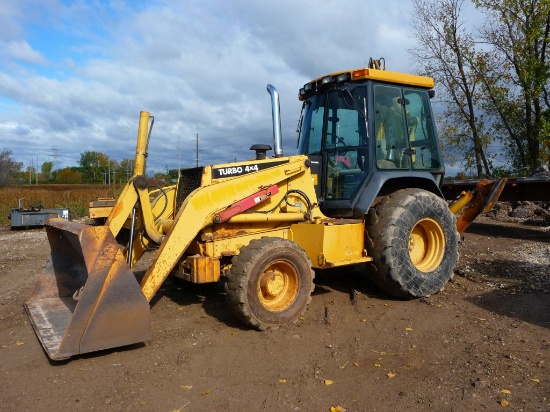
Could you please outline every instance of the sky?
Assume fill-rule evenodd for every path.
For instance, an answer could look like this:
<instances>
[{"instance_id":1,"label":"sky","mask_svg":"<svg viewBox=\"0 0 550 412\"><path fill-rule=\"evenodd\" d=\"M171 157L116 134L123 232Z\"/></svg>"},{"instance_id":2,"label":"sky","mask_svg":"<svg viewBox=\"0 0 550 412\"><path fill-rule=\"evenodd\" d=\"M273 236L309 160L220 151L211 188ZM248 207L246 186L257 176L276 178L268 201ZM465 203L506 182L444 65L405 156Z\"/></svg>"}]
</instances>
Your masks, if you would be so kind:
<instances>
[{"instance_id":1,"label":"sky","mask_svg":"<svg viewBox=\"0 0 550 412\"><path fill-rule=\"evenodd\" d=\"M111 1L91 0L3 0L0 11L0 150L11 149L14 160L24 162L25 167L55 160L55 169L77 165L84 151L99 151L117 160L134 157L139 113L149 111L155 118L147 163L149 171L195 166L197 134L199 145L199 164L213 164L253 158L250 146L257 143L273 144L270 96L266 90L266 84L274 84L280 95L284 155L296 154L297 128L301 105L297 98L299 88L312 79L335 71L364 67L370 58L385 57L387 70L415 72L408 49L414 46L410 17L410 1L399 0L325 0L321 1L196 0L115 0Z\"/></svg>"}]
</instances>

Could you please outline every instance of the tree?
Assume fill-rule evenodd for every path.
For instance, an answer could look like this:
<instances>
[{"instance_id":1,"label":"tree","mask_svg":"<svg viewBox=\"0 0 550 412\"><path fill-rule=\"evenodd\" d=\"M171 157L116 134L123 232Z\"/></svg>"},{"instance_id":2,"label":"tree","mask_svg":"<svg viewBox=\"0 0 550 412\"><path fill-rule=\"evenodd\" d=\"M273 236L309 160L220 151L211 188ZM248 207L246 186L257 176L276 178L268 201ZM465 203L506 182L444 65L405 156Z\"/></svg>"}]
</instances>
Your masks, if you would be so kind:
<instances>
[{"instance_id":1,"label":"tree","mask_svg":"<svg viewBox=\"0 0 550 412\"><path fill-rule=\"evenodd\" d=\"M12 183L17 174L21 172L24 163L14 161L12 157L12 152L9 150L2 150L0 153L0 187L6 186Z\"/></svg>"},{"instance_id":2,"label":"tree","mask_svg":"<svg viewBox=\"0 0 550 412\"><path fill-rule=\"evenodd\" d=\"M42 164L41 168L42 180L45 181L51 179L52 175L53 166L53 162L49 161L47 161Z\"/></svg>"},{"instance_id":3,"label":"tree","mask_svg":"<svg viewBox=\"0 0 550 412\"><path fill-rule=\"evenodd\" d=\"M81 166L84 180L90 182L104 182L104 175L105 171L109 168L109 157L105 154L100 152L90 151L85 152L81 153L81 157L79 161L79 165Z\"/></svg>"},{"instance_id":4,"label":"tree","mask_svg":"<svg viewBox=\"0 0 550 412\"><path fill-rule=\"evenodd\" d=\"M174 183L178 182L179 176L179 169L169 169L167 165L166 164L165 168L166 182Z\"/></svg>"},{"instance_id":5,"label":"tree","mask_svg":"<svg viewBox=\"0 0 550 412\"><path fill-rule=\"evenodd\" d=\"M473 163L477 176L481 177L484 173L490 174L490 164L485 151L490 141L490 136L485 130L485 121L483 116L479 114L477 103L480 97L481 85L476 72L471 65L476 59L476 47L474 38L463 26L461 15L465 0L413 0L413 23L417 47L409 51L427 75L433 77L440 92L442 92L445 105L440 131L442 141L447 143L447 154L450 146L456 158L465 159L464 164Z\"/></svg>"},{"instance_id":6,"label":"tree","mask_svg":"<svg viewBox=\"0 0 550 412\"><path fill-rule=\"evenodd\" d=\"M70 184L81 183L83 179L82 174L78 170L74 170L74 168L68 167L57 171L56 178L56 182L59 183Z\"/></svg>"},{"instance_id":7,"label":"tree","mask_svg":"<svg viewBox=\"0 0 550 412\"><path fill-rule=\"evenodd\" d=\"M120 162L119 167L119 176L125 181L129 180L132 176L133 175L134 159L125 158Z\"/></svg>"},{"instance_id":8,"label":"tree","mask_svg":"<svg viewBox=\"0 0 550 412\"><path fill-rule=\"evenodd\" d=\"M550 2L546 0L473 0L477 7L484 11L488 17L481 33L483 40L490 45L490 51L485 53L479 60L478 73L483 82L486 95L484 108L493 118L493 132L503 143L512 166L518 171L531 172L539 167L539 161L548 162L550 158L550 108L549 87L550 61L548 56L550 36Z\"/></svg>"}]
</instances>

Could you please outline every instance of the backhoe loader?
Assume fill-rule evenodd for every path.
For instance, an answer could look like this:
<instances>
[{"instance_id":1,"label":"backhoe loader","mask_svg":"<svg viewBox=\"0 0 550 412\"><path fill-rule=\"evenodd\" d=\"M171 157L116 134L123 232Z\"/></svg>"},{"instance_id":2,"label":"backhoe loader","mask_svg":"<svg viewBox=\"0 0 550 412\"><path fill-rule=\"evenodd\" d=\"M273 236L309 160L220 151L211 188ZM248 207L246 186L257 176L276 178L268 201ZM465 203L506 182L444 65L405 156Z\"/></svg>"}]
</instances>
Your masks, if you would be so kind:
<instances>
[{"instance_id":1,"label":"backhoe loader","mask_svg":"<svg viewBox=\"0 0 550 412\"><path fill-rule=\"evenodd\" d=\"M150 301L169 275L192 284L224 281L228 304L235 316L251 327L262 330L296 322L311 300L316 270L357 264L391 295L404 298L425 297L442 289L452 275L458 256L459 235L480 212L489 210L498 198L504 182L481 182L473 192L463 193L449 208L440 191L444 170L430 103L434 86L432 78L387 71L375 60L365 68L343 71L315 79L299 89L299 98L303 103L298 129L298 155L283 156L278 91L271 85L266 86L271 97L274 145L254 144L255 158L239 162L182 169L178 184L151 194L145 172L148 144L154 119L147 111L140 114L133 174L118 198L103 226L90 226L72 221L50 219L45 227L52 252L25 307L38 338L51 360L65 359L76 355L150 340ZM147 250L154 250L154 257L140 283L131 269Z\"/></svg>"}]
</instances>

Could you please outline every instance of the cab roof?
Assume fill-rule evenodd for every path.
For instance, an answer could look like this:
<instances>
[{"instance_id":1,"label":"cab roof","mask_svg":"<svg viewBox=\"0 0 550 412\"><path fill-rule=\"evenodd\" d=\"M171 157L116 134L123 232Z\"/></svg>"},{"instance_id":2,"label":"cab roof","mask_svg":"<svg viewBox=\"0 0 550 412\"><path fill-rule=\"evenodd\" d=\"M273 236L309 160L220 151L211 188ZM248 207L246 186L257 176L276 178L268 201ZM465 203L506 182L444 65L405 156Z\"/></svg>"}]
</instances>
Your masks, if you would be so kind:
<instances>
[{"instance_id":1,"label":"cab roof","mask_svg":"<svg viewBox=\"0 0 550 412\"><path fill-rule=\"evenodd\" d=\"M319 77L304 85L299 92L299 99L304 100L320 87L327 86L331 84L345 83L350 82L366 80L373 80L403 85L420 87L430 89L434 88L434 80L430 77L416 75L370 68L360 68L344 71L336 72L325 76Z\"/></svg>"}]
</instances>

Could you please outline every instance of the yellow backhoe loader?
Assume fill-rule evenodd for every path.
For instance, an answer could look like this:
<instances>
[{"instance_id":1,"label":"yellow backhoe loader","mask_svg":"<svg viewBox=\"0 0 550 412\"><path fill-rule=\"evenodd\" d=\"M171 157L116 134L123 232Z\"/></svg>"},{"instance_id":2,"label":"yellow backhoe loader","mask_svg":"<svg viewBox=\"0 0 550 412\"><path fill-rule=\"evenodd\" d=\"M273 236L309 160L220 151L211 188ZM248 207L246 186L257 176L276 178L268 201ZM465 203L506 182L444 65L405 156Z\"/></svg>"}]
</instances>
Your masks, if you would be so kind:
<instances>
[{"instance_id":1,"label":"yellow backhoe loader","mask_svg":"<svg viewBox=\"0 0 550 412\"><path fill-rule=\"evenodd\" d=\"M458 256L459 233L481 212L493 207L505 182L483 182L471 193L465 193L449 207L442 197L440 187L444 172L430 101L434 81L430 78L387 71L375 60L365 68L334 73L308 82L298 93L303 106L299 124L298 155L283 157L278 94L273 85L266 86L272 101L274 149L264 143L251 146L257 154L253 160L183 169L177 185L150 194L145 174L147 154L153 119L147 111L140 114L133 175L123 190L102 227L50 218L46 226L51 252L33 294L25 306L37 335L50 359L61 360L79 354L150 340L150 301L169 275L193 283L225 281L228 305L238 318L251 327L262 330L296 321L307 308L314 286L314 270L363 264L366 273L391 295L406 298L427 296L441 290L452 275ZM154 259L139 284L131 268L147 250L156 249Z\"/></svg>"}]
</instances>

